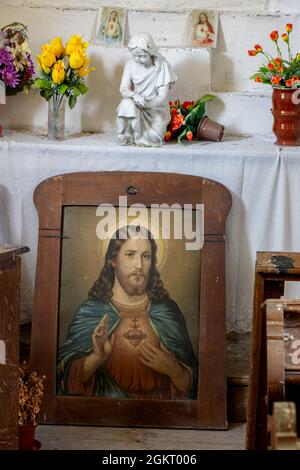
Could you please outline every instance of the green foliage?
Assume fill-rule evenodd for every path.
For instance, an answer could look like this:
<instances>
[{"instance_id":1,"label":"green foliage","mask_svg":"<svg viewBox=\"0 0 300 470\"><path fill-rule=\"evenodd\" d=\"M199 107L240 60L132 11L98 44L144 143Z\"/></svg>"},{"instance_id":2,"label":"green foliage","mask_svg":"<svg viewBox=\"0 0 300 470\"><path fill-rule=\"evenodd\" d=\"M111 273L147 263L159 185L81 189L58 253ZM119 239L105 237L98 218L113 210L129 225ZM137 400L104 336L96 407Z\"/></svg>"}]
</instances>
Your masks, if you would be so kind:
<instances>
[{"instance_id":1,"label":"green foliage","mask_svg":"<svg viewBox=\"0 0 300 470\"><path fill-rule=\"evenodd\" d=\"M70 109L73 109L75 107L78 97L87 93L89 89L84 83L84 79L77 74L76 70L69 69L65 76L64 82L60 84L55 84L52 79L51 74L47 74L43 71L41 71L41 78L36 79L34 83L34 87L39 89L42 97L49 101L53 97L57 99L59 95L61 99L64 95L68 100Z\"/></svg>"},{"instance_id":2,"label":"green foliage","mask_svg":"<svg viewBox=\"0 0 300 470\"><path fill-rule=\"evenodd\" d=\"M77 97L74 95L70 95L69 98L69 105L70 109L73 109L75 106L77 101Z\"/></svg>"},{"instance_id":3,"label":"green foliage","mask_svg":"<svg viewBox=\"0 0 300 470\"><path fill-rule=\"evenodd\" d=\"M206 94L200 98L193 109L189 112L185 118L184 123L181 127L183 129L178 138L178 142L181 143L183 139L190 130L194 136L196 134L199 123L205 114L206 107L206 103L209 101L215 100L217 97L211 94Z\"/></svg>"}]
</instances>

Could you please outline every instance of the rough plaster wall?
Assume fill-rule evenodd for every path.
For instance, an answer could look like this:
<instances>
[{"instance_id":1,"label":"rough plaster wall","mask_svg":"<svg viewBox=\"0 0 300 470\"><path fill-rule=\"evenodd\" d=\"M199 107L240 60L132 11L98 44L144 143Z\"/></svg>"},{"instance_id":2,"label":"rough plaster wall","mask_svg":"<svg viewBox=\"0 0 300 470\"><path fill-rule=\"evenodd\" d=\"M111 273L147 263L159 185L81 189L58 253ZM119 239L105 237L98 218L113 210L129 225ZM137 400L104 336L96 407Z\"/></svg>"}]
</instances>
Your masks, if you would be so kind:
<instances>
[{"instance_id":1,"label":"rough plaster wall","mask_svg":"<svg viewBox=\"0 0 300 470\"><path fill-rule=\"evenodd\" d=\"M260 63L260 57L249 58L246 51L256 43L260 43L272 52L272 45L268 38L269 32L274 29L284 30L286 21L294 23L296 32L292 42L296 46L296 39L300 31L300 0L197 0L184 2L179 0L173 0L171 9L169 0L129 0L125 1L107 0L103 4L110 6L123 6L130 10L144 10L175 11L183 13L190 9L203 8L219 10L220 15L218 37L218 48L211 51L211 55L205 50L175 49L163 49L163 53L174 67L179 78L170 98L196 98L204 92L210 90L219 95L221 101L210 104L210 115L225 124L227 132L240 133L271 133L272 119L270 112L270 88L250 81L249 77L257 68ZM57 36L62 36L66 42L70 34L78 33L91 40L95 31L96 11L101 1L97 0L0 0L1 14L1 25L17 20L29 25L30 43L34 55L40 52L40 45ZM99 45L91 44L89 52L92 64L96 66L96 71L88 78L89 94L80 98L74 110L67 110L66 124L71 131L105 131L114 129L115 111L119 101L119 85L124 65L130 56L126 48L107 48ZM5 126L45 128L47 123L47 105L35 90L27 96L23 95L8 98L6 106L0 106L0 120ZM142 19L139 28L144 30ZM169 30L169 36L175 32Z\"/></svg>"},{"instance_id":2,"label":"rough plaster wall","mask_svg":"<svg viewBox=\"0 0 300 470\"><path fill-rule=\"evenodd\" d=\"M128 0L124 1L116 0L106 0L105 2L97 0L1 0L1 5L4 4L20 6L49 6L63 8L69 7L74 8L98 8L99 5L114 6L121 6L130 9L135 9L140 8L142 9L173 10L195 9L200 8L223 10L221 9L244 11L245 9L252 10L264 10L268 1L266 0L191 0L187 1L181 0L172 0L172 3L168 0ZM288 3L288 1L284 2L277 2L275 3ZM296 3L298 0L292 0Z\"/></svg>"}]
</instances>

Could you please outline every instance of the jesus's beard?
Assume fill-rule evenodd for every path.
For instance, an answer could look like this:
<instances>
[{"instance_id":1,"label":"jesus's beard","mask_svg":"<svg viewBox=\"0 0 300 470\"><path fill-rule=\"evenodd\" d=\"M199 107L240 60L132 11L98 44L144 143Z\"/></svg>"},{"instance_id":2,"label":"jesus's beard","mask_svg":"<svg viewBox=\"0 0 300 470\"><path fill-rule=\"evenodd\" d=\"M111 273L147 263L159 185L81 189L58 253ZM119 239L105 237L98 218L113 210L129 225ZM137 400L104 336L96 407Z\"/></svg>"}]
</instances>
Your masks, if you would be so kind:
<instances>
[{"instance_id":1,"label":"jesus's beard","mask_svg":"<svg viewBox=\"0 0 300 470\"><path fill-rule=\"evenodd\" d=\"M146 291L149 278L149 274L147 277L143 272L135 272L126 277L123 273L118 273L118 280L120 284L128 296L132 296L141 295L145 293Z\"/></svg>"}]
</instances>

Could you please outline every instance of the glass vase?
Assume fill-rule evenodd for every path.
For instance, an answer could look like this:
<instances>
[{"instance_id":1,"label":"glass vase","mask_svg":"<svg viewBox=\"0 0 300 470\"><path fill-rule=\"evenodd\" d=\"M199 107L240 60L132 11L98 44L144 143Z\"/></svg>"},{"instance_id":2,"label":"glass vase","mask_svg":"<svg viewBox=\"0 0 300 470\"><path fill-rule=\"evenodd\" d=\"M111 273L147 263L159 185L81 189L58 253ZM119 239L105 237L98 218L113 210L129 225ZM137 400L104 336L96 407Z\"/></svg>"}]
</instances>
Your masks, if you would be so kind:
<instances>
[{"instance_id":1,"label":"glass vase","mask_svg":"<svg viewBox=\"0 0 300 470\"><path fill-rule=\"evenodd\" d=\"M64 97L59 96L53 98L48 101L48 139L53 140L63 140L65 137L65 105L66 101Z\"/></svg>"}]
</instances>

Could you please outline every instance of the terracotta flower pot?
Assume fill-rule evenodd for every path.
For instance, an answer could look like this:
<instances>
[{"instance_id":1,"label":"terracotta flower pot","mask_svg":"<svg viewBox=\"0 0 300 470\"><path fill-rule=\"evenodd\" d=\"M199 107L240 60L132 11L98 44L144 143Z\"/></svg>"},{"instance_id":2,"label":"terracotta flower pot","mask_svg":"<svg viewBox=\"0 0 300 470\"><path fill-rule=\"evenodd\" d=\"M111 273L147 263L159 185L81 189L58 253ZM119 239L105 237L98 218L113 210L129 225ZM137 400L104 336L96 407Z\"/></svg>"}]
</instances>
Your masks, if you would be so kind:
<instances>
[{"instance_id":1,"label":"terracotta flower pot","mask_svg":"<svg viewBox=\"0 0 300 470\"><path fill-rule=\"evenodd\" d=\"M210 119L206 116L204 116L199 123L197 130L197 136L198 140L200 140L221 141L223 137L224 131L224 126Z\"/></svg>"},{"instance_id":2,"label":"terracotta flower pot","mask_svg":"<svg viewBox=\"0 0 300 470\"><path fill-rule=\"evenodd\" d=\"M298 105L295 99L295 94L293 100L292 97L295 92L295 89L286 89L273 87L272 102L273 106L271 110L274 118L273 131L276 137L275 144L283 146L300 146L300 102ZM299 92L297 101L300 101L300 94Z\"/></svg>"}]
</instances>

